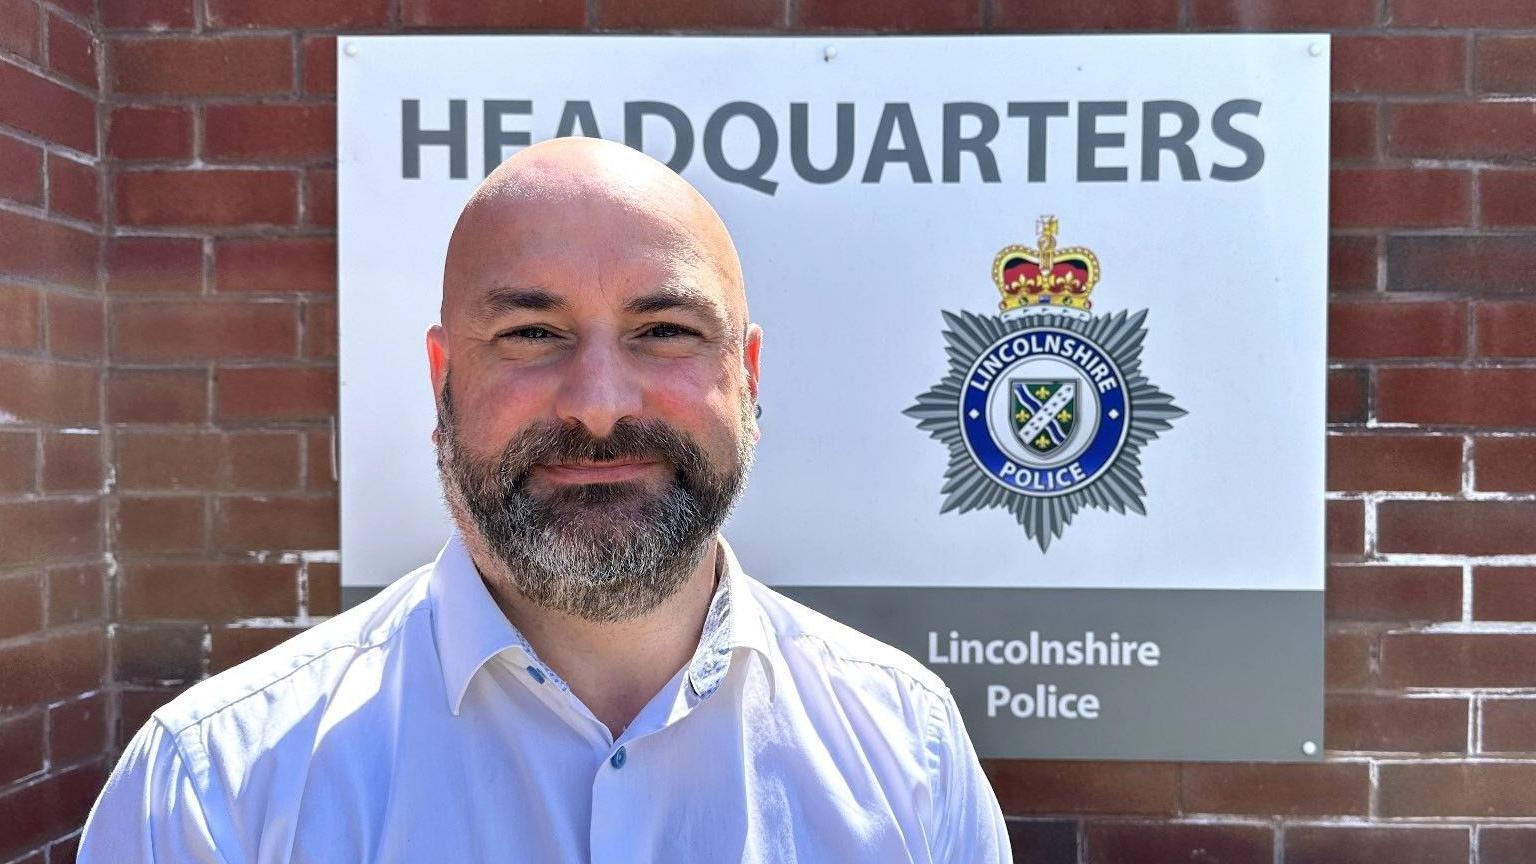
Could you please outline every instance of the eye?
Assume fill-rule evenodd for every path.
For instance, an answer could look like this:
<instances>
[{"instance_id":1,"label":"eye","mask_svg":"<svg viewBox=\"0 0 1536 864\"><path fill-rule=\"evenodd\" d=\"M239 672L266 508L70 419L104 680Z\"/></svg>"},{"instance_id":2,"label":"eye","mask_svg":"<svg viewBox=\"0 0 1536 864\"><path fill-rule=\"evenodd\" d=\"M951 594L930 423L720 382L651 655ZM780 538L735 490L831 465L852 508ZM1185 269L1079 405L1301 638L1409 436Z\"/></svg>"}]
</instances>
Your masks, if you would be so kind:
<instances>
[{"instance_id":1,"label":"eye","mask_svg":"<svg viewBox=\"0 0 1536 864\"><path fill-rule=\"evenodd\" d=\"M555 334L547 328L540 326L527 326L509 330L499 334L496 338L511 338L531 340L543 340L555 338Z\"/></svg>"},{"instance_id":2,"label":"eye","mask_svg":"<svg viewBox=\"0 0 1536 864\"><path fill-rule=\"evenodd\" d=\"M698 332L689 328L680 325L668 323L659 323L651 326L642 334L653 338L670 339L685 336L699 336Z\"/></svg>"}]
</instances>

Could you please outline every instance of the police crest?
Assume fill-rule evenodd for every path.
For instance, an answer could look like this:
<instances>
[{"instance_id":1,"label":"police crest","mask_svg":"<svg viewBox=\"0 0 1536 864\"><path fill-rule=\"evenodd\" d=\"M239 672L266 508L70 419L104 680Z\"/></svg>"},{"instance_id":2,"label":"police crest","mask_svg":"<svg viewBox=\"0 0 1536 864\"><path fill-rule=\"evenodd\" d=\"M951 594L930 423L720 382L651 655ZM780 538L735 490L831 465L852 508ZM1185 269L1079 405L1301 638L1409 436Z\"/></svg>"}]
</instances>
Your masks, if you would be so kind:
<instances>
[{"instance_id":1,"label":"police crest","mask_svg":"<svg viewBox=\"0 0 1536 864\"><path fill-rule=\"evenodd\" d=\"M1047 215L1038 221L1038 249L1014 244L1001 250L993 262L993 279L1002 297L997 316L944 312L949 370L945 377L904 412L950 449L941 512L1000 507L1009 510L1044 552L1082 507L1145 514L1139 449L1186 413L1139 372L1146 311L1092 316L1090 295L1099 279L1099 262L1087 248L1057 248L1058 221Z\"/></svg>"}]
</instances>

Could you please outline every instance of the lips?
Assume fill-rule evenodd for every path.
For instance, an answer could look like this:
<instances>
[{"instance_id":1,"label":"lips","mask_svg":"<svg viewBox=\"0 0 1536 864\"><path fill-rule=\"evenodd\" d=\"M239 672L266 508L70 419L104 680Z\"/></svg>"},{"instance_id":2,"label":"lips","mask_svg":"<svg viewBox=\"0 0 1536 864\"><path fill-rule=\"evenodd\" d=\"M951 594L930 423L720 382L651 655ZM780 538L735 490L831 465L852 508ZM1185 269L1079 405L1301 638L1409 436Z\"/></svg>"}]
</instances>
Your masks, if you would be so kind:
<instances>
[{"instance_id":1,"label":"lips","mask_svg":"<svg viewBox=\"0 0 1536 864\"><path fill-rule=\"evenodd\" d=\"M573 483L618 483L637 479L649 473L660 463L653 460L616 460L600 462L559 462L538 465L540 472L556 482Z\"/></svg>"}]
</instances>

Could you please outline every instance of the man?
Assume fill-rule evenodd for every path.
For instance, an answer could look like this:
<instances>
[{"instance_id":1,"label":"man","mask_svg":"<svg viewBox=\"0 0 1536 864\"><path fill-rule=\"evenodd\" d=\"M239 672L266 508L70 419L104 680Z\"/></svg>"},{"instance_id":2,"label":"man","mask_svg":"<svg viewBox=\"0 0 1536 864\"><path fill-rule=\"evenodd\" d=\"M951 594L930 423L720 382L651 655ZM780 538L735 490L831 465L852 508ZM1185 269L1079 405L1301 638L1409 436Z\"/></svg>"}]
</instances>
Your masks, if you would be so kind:
<instances>
[{"instance_id":1,"label":"man","mask_svg":"<svg viewBox=\"0 0 1536 864\"><path fill-rule=\"evenodd\" d=\"M457 530L434 563L403 578L369 601L236 668L200 684L158 711L130 745L87 822L82 861L379 862L1000 862L1008 859L1006 828L947 689L912 659L793 603L747 577L717 532L742 486L758 435L755 413L762 331L749 323L739 260L722 222L700 195L665 166L618 144L567 138L526 149L490 175L466 205L449 243L440 323L427 333L427 354L440 417L434 438L445 496Z\"/></svg>"}]
</instances>

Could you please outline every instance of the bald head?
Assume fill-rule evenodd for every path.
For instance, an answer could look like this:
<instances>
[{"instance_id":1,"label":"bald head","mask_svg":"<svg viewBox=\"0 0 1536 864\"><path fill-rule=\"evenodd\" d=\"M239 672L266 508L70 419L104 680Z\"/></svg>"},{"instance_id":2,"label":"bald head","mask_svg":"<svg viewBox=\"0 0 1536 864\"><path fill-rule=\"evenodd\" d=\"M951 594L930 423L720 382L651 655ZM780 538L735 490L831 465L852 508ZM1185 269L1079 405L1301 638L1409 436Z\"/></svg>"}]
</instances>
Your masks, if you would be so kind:
<instances>
[{"instance_id":1,"label":"bald head","mask_svg":"<svg viewBox=\"0 0 1536 864\"><path fill-rule=\"evenodd\" d=\"M461 213L451 237L445 264L441 316L445 326L496 286L524 281L521 275L564 263L574 272L603 282L621 271L597 266L604 262L650 259L659 267L697 273L715 298L737 332L746 324L747 310L739 258L723 221L699 192L663 164L625 145L598 139L576 137L547 140L526 149L501 164L478 186Z\"/></svg>"}]
</instances>

